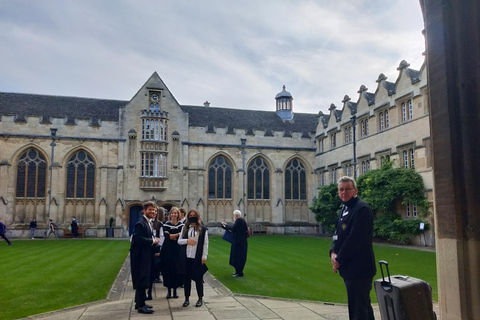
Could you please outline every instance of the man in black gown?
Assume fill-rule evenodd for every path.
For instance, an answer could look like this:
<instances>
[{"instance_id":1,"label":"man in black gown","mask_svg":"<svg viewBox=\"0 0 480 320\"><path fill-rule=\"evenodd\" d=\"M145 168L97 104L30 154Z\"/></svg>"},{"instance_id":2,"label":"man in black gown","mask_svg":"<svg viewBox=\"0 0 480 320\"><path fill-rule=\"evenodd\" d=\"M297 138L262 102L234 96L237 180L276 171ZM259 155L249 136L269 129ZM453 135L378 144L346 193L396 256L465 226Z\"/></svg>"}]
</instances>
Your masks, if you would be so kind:
<instances>
[{"instance_id":1,"label":"man in black gown","mask_svg":"<svg viewBox=\"0 0 480 320\"><path fill-rule=\"evenodd\" d=\"M144 202L143 209L144 207L143 214L135 225L135 230L133 234L130 251L131 267L131 271L133 286L135 290L135 307L139 313L151 314L155 311L150 306L145 304L146 296L146 291L149 287L152 262L153 256L152 251L152 247L160 242L159 238L154 237L151 221L155 216L156 212L156 205L153 201Z\"/></svg>"},{"instance_id":2,"label":"man in black gown","mask_svg":"<svg viewBox=\"0 0 480 320\"><path fill-rule=\"evenodd\" d=\"M233 237L230 254L229 264L235 268L235 273L231 276L236 277L243 277L244 275L243 270L246 263L248 246L247 239L248 231L246 221L242 218L242 214L240 210L234 210L234 222L233 226L229 226L224 222L222 222L222 228L232 232Z\"/></svg>"}]
</instances>

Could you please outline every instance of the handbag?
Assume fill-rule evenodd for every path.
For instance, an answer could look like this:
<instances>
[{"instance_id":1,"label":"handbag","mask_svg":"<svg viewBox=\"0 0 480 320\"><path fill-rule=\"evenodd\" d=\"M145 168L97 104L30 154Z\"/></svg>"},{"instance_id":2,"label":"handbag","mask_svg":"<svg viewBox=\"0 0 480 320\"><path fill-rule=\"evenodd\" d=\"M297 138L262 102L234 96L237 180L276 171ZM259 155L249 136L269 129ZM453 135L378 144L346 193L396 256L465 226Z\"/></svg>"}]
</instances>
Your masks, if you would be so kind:
<instances>
[{"instance_id":1,"label":"handbag","mask_svg":"<svg viewBox=\"0 0 480 320\"><path fill-rule=\"evenodd\" d=\"M229 242L230 243L234 242L233 241L233 235L231 231L227 230L225 230L224 235L223 233L222 239Z\"/></svg>"}]
</instances>

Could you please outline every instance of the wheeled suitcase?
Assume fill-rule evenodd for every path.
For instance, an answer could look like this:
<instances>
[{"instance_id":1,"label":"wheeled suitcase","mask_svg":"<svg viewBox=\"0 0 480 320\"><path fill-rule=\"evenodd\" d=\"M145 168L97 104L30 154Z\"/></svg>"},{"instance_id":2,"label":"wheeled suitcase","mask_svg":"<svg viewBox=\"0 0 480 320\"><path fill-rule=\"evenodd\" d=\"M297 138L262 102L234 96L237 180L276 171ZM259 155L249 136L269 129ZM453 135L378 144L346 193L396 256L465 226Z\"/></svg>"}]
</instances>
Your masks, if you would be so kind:
<instances>
[{"instance_id":1,"label":"wheeled suitcase","mask_svg":"<svg viewBox=\"0 0 480 320\"><path fill-rule=\"evenodd\" d=\"M382 278L374 281L374 285L377 297L382 320L436 320L436 313L433 311L432 294L431 286L426 282L422 280L407 276L395 275L390 277L387 261L379 261ZM384 265L388 278L388 282L385 278L383 270Z\"/></svg>"}]
</instances>

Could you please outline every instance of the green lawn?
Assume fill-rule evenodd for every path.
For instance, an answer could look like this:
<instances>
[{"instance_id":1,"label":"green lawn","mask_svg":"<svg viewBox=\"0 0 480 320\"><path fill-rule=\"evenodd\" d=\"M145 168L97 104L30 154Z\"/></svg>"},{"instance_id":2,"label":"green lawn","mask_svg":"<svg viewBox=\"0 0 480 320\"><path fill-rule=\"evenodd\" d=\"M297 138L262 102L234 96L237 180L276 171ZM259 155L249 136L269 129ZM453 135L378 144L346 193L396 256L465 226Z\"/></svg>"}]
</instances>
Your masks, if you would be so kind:
<instances>
[{"instance_id":1,"label":"green lawn","mask_svg":"<svg viewBox=\"0 0 480 320\"><path fill-rule=\"evenodd\" d=\"M11 238L13 245L7 248L5 241L0 241L0 272L1 276L0 303L0 319L5 320L19 318L98 300L105 299L123 263L127 257L130 243L126 241L93 240L87 239L51 240L25 240L17 241Z\"/></svg>"},{"instance_id":2,"label":"green lawn","mask_svg":"<svg viewBox=\"0 0 480 320\"><path fill-rule=\"evenodd\" d=\"M210 272L233 292L237 293L295 299L342 303L346 303L346 291L341 277L333 272L328 254L331 244L331 238L291 236L255 236L249 238L249 246L247 262L245 269L245 278L232 278L231 273L235 270L228 264L230 244L219 237L210 237L209 254L207 262ZM433 299L437 301L436 253L413 249L409 247L401 248L385 245L374 245L376 260L388 260L391 275L406 275L422 279L430 283L433 289ZM376 302L375 290L371 291L372 302ZM379 269L374 279L382 278Z\"/></svg>"},{"instance_id":3,"label":"green lawn","mask_svg":"<svg viewBox=\"0 0 480 320\"><path fill-rule=\"evenodd\" d=\"M10 320L99 300L105 299L128 253L130 243L126 240L88 239L34 240L13 240L13 245L8 247L4 241L0 241L0 320ZM210 272L233 292L254 295L339 303L346 303L346 294L343 282L339 274L333 274L328 253L332 240L327 238L300 236L255 235L249 238L249 249L244 278L232 278L231 274L234 270L228 264L230 244L216 236L211 236L207 264ZM384 245L374 245L377 260L385 260L389 262L391 275L400 274L423 279L433 286L433 299L437 300L435 253L413 249L408 247L402 248ZM375 293L372 289L372 300L376 302ZM379 271L375 279L381 278Z\"/></svg>"}]
</instances>

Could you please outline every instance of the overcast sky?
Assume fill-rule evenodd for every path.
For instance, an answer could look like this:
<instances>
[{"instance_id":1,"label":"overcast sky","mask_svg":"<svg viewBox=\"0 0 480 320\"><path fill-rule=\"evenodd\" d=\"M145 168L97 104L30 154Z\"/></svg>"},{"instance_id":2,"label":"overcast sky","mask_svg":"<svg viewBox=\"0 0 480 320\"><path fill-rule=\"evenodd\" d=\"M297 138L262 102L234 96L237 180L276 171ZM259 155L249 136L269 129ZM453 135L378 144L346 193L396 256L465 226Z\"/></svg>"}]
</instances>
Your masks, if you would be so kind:
<instances>
[{"instance_id":1,"label":"overcast sky","mask_svg":"<svg viewBox=\"0 0 480 320\"><path fill-rule=\"evenodd\" d=\"M181 105L201 105L207 100L215 107L264 110L275 110L275 95L281 91L284 84L294 98L294 111L305 113L327 112L331 102L341 107L344 94L357 101L359 88L363 84L373 93L376 88L378 75L383 72L392 83L398 76L397 68L401 60L405 60L417 71L424 62L425 41L422 34L423 22L419 0L191 0L0 0L0 91L112 99L130 100L155 70Z\"/></svg>"}]
</instances>

